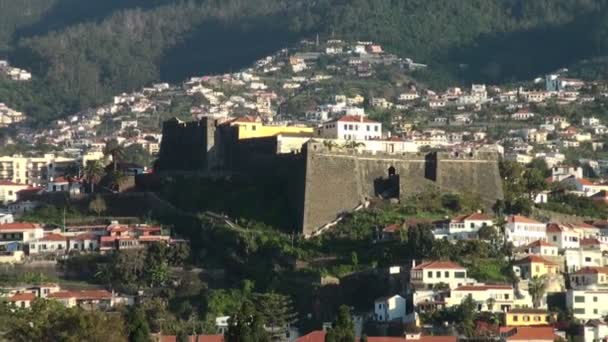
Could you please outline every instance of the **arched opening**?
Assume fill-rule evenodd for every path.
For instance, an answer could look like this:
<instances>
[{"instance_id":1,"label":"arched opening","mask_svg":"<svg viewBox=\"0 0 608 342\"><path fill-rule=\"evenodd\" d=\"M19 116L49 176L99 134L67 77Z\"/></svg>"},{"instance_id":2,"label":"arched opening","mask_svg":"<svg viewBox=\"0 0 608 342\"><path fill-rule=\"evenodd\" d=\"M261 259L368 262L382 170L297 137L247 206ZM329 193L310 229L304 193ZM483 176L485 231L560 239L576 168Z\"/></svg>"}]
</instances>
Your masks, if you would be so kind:
<instances>
[{"instance_id":1,"label":"arched opening","mask_svg":"<svg viewBox=\"0 0 608 342\"><path fill-rule=\"evenodd\" d=\"M396 169L392 166L391 165L388 169L388 176L391 177L395 176L396 174Z\"/></svg>"}]
</instances>

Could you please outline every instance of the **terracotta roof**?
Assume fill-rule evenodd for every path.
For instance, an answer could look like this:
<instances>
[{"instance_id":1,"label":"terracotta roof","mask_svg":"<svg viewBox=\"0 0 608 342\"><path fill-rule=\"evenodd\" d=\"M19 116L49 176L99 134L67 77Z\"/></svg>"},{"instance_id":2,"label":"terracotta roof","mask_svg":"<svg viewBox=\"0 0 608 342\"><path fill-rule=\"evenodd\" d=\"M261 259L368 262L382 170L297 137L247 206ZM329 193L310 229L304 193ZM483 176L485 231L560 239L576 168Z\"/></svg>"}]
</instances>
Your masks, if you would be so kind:
<instances>
[{"instance_id":1,"label":"terracotta roof","mask_svg":"<svg viewBox=\"0 0 608 342\"><path fill-rule=\"evenodd\" d=\"M519 260L515 261L515 264L539 263L541 263L549 265L555 265L557 264L553 262L539 256L535 255L528 255L528 256Z\"/></svg>"},{"instance_id":2,"label":"terracotta roof","mask_svg":"<svg viewBox=\"0 0 608 342\"><path fill-rule=\"evenodd\" d=\"M375 121L369 119L364 116L349 115L345 115L337 120L337 122L348 122L367 123L377 123L379 122Z\"/></svg>"},{"instance_id":3,"label":"terracotta roof","mask_svg":"<svg viewBox=\"0 0 608 342\"><path fill-rule=\"evenodd\" d=\"M538 240L531 243L527 246L528 248L537 247L558 247L554 245L543 240Z\"/></svg>"},{"instance_id":4,"label":"terracotta roof","mask_svg":"<svg viewBox=\"0 0 608 342\"><path fill-rule=\"evenodd\" d=\"M66 299L73 298L87 300L95 300L108 299L112 298L112 294L106 290L84 290L82 291L61 291L49 294L47 298L60 299Z\"/></svg>"},{"instance_id":5,"label":"terracotta roof","mask_svg":"<svg viewBox=\"0 0 608 342\"><path fill-rule=\"evenodd\" d=\"M562 231L563 230L559 225L554 223L551 223L547 225L546 232L549 233L558 233Z\"/></svg>"},{"instance_id":6,"label":"terracotta roof","mask_svg":"<svg viewBox=\"0 0 608 342\"><path fill-rule=\"evenodd\" d=\"M543 309L525 308L514 308L516 309L512 309L507 313L518 314L548 314L548 311Z\"/></svg>"},{"instance_id":7,"label":"terracotta roof","mask_svg":"<svg viewBox=\"0 0 608 342\"><path fill-rule=\"evenodd\" d=\"M392 233L399 231L401 227L401 225L397 223L386 226L383 230L383 232Z\"/></svg>"},{"instance_id":8,"label":"terracotta roof","mask_svg":"<svg viewBox=\"0 0 608 342\"><path fill-rule=\"evenodd\" d=\"M483 285L466 285L460 286L457 288L452 291L476 291L497 290L510 290L514 288L510 285L506 284L487 284Z\"/></svg>"},{"instance_id":9,"label":"terracotta roof","mask_svg":"<svg viewBox=\"0 0 608 342\"><path fill-rule=\"evenodd\" d=\"M240 117L235 119L230 122L234 123L256 123L260 122L256 117L250 116L247 115L247 116Z\"/></svg>"},{"instance_id":10,"label":"terracotta roof","mask_svg":"<svg viewBox=\"0 0 608 342\"><path fill-rule=\"evenodd\" d=\"M40 237L40 241L66 241L67 239L68 238L62 235L53 233L48 233L50 234L45 234L41 239Z\"/></svg>"},{"instance_id":11,"label":"terracotta roof","mask_svg":"<svg viewBox=\"0 0 608 342\"><path fill-rule=\"evenodd\" d=\"M528 218L524 216L518 215L512 215L507 218L507 222L510 223L523 223L538 224L542 224L542 223L532 219Z\"/></svg>"},{"instance_id":12,"label":"terracotta roof","mask_svg":"<svg viewBox=\"0 0 608 342\"><path fill-rule=\"evenodd\" d=\"M421 264L414 267L413 270L432 269L465 269L464 267L456 263L449 261L429 261L431 262L426 262Z\"/></svg>"},{"instance_id":13,"label":"terracotta roof","mask_svg":"<svg viewBox=\"0 0 608 342\"><path fill-rule=\"evenodd\" d=\"M12 302L21 301L32 301L36 299L36 295L34 293L28 292L26 293L17 293L7 299Z\"/></svg>"},{"instance_id":14,"label":"terracotta roof","mask_svg":"<svg viewBox=\"0 0 608 342\"><path fill-rule=\"evenodd\" d=\"M36 224L24 222L16 222L14 223L9 223L0 225L0 231L5 230L29 230L33 229L40 228L40 226Z\"/></svg>"},{"instance_id":15,"label":"terracotta roof","mask_svg":"<svg viewBox=\"0 0 608 342\"><path fill-rule=\"evenodd\" d=\"M452 218L450 222L453 223L459 223L464 222L464 219L468 216L466 215L460 215L458 216L457 216L453 218Z\"/></svg>"},{"instance_id":16,"label":"terracotta roof","mask_svg":"<svg viewBox=\"0 0 608 342\"><path fill-rule=\"evenodd\" d=\"M506 338L507 341L540 341L545 340L550 341L554 341L557 336L554 331L554 327L516 327L508 331L507 334L512 335Z\"/></svg>"},{"instance_id":17,"label":"terracotta roof","mask_svg":"<svg viewBox=\"0 0 608 342\"><path fill-rule=\"evenodd\" d=\"M581 274L597 274L599 273L604 274L608 274L608 267L585 267L573 273L574 274L576 275Z\"/></svg>"},{"instance_id":18,"label":"terracotta roof","mask_svg":"<svg viewBox=\"0 0 608 342\"><path fill-rule=\"evenodd\" d=\"M580 184L590 186L590 185L594 185L594 183L587 179L583 178L576 178L576 179Z\"/></svg>"},{"instance_id":19,"label":"terracotta roof","mask_svg":"<svg viewBox=\"0 0 608 342\"><path fill-rule=\"evenodd\" d=\"M99 235L88 233L83 233L70 238L72 240L81 240L79 241L88 240L97 240L99 239Z\"/></svg>"},{"instance_id":20,"label":"terracotta roof","mask_svg":"<svg viewBox=\"0 0 608 342\"><path fill-rule=\"evenodd\" d=\"M594 238L584 238L580 240L580 246L587 246L596 245L600 245L601 243L598 239Z\"/></svg>"}]
</instances>

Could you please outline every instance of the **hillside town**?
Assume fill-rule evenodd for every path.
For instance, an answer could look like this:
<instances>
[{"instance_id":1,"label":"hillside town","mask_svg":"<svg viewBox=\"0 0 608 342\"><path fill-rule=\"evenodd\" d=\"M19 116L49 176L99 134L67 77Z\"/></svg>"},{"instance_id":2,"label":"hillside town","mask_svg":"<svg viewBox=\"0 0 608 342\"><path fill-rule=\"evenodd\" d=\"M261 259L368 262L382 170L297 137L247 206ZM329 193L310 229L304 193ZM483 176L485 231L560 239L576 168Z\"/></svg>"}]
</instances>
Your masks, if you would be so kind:
<instances>
[{"instance_id":1,"label":"hillside town","mask_svg":"<svg viewBox=\"0 0 608 342\"><path fill-rule=\"evenodd\" d=\"M304 154L315 142L326 146L333 156L351 155L426 158L442 151L459 160L484 152L498 155L504 193L490 206L444 188L432 189L412 199L375 189L376 198L365 198L357 208L347 208L309 237L294 230L280 233L286 245L277 239L264 257L278 274L300 271L306 275L289 281L272 274L269 281L298 288L304 282L316 291L296 304L308 308L278 321L267 321L262 329L276 341L321 342L345 328L362 341L501 341L600 341L608 339L608 175L607 115L594 114L608 102L607 84L570 78L564 69L521 84L453 86L439 92L414 79L416 74L433 67L391 54L373 42L316 39L259 60L251 67L233 74L193 77L180 84L157 83L136 92L116 95L111 103L75 114L43 128L28 126L27 113L16 112L0 102L0 127L16 128L17 134L2 141L0 161L0 266L26 268L49 263L72 281L90 277L96 289L84 289L48 280L21 279L10 284L0 283L0 298L13 313L36 309L36 301L55 300L64 307L113 312L141 306L170 289L164 310L175 309L188 324L199 320L201 311L175 300L188 284L176 271L199 274L211 284L237 284L257 249L272 239L271 225L257 225L246 217L230 217L231 199L242 197L227 184L242 175L211 168L194 174L222 180L213 199L226 206L188 213L197 204L187 196L217 188L188 178L185 191L167 191L185 171L160 173L155 162L163 147L163 122L205 122L235 132L236 145L270 147L272 155L286 158ZM205 305L220 307L201 324L192 323L186 337L192 341L226 341L241 311L241 297L279 307L254 289L245 287L211 297ZM205 250L196 261L216 260L215 239L220 243L231 241L247 251L226 247L225 267L192 267L173 255L185 250ZM325 299L347 296L363 301L332 316L326 314ZM159 323L150 333L154 341L177 341L180 336L159 317ZM33 76L0 60L0 71L16 81L27 81ZM141 164L126 158L125 149L134 148L149 161ZM408 176L388 167L388 181L407 182ZM383 291L366 291L366 285L384 284ZM195 234L181 228L198 220ZM367 171L344 169L344 178ZM235 309L217 302L234 300L240 305ZM252 210L272 212L272 202ZM213 291L205 283L193 296ZM133 271L130 287L119 282ZM298 325L293 317L320 324ZM350 281L356 283L356 290L342 291ZM237 183L239 190L250 190L248 183ZM450 256L462 250L462 261ZM374 179L374 188L380 188L381 177ZM323 244L338 241L336 250ZM83 267L72 260L92 262ZM441 211L432 201L441 201Z\"/></svg>"}]
</instances>

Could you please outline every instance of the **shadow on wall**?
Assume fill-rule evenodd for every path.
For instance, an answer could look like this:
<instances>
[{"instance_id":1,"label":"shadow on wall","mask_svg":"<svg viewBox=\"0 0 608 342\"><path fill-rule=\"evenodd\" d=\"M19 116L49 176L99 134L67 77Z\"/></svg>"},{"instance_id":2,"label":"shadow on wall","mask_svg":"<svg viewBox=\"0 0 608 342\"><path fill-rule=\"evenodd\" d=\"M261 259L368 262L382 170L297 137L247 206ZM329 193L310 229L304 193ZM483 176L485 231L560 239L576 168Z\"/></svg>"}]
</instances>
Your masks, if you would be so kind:
<instances>
[{"instance_id":1,"label":"shadow on wall","mask_svg":"<svg viewBox=\"0 0 608 342\"><path fill-rule=\"evenodd\" d=\"M381 177L374 179L374 188L375 196L385 199L400 198L400 176L396 172L396 168L391 165L387 171L388 173L387 177Z\"/></svg>"}]
</instances>

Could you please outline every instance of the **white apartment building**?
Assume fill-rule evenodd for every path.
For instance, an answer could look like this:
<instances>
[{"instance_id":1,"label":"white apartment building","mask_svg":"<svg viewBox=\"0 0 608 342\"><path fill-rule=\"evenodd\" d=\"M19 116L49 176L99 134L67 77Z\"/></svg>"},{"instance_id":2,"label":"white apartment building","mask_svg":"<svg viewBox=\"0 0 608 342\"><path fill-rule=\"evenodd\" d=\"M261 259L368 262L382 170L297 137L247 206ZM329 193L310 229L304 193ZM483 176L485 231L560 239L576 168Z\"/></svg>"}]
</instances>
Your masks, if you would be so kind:
<instances>
[{"instance_id":1,"label":"white apartment building","mask_svg":"<svg viewBox=\"0 0 608 342\"><path fill-rule=\"evenodd\" d=\"M386 322L395 321L399 321L403 322L406 317L406 299L399 295L395 295L390 297L384 297L376 299L374 303L374 317L376 321Z\"/></svg>"},{"instance_id":2,"label":"white apartment building","mask_svg":"<svg viewBox=\"0 0 608 342\"><path fill-rule=\"evenodd\" d=\"M515 247L524 246L538 240L546 240L546 226L545 224L523 216L516 215L507 216L507 222L505 227L508 241L512 242Z\"/></svg>"},{"instance_id":3,"label":"white apartment building","mask_svg":"<svg viewBox=\"0 0 608 342\"><path fill-rule=\"evenodd\" d=\"M91 153L78 158L69 158L58 156L54 154L46 154L41 157L26 157L19 155L0 157L0 180L10 181L19 184L30 184L34 185L45 184L52 177L57 177L62 176L67 166L76 163L83 166L88 160L98 160L103 158L103 153Z\"/></svg>"},{"instance_id":4,"label":"white apartment building","mask_svg":"<svg viewBox=\"0 0 608 342\"><path fill-rule=\"evenodd\" d=\"M445 303L446 307L450 307L461 304L464 299L470 295L477 306L477 311L502 312L507 312L514 306L515 300L514 288L510 285L504 284L493 285L477 284L475 285L465 285L452 290L449 297L445 299Z\"/></svg>"},{"instance_id":5,"label":"white apartment building","mask_svg":"<svg viewBox=\"0 0 608 342\"><path fill-rule=\"evenodd\" d=\"M40 238L30 241L29 242L29 254L32 255L43 253L67 253L68 249L69 249L68 240L66 237L59 234L47 234Z\"/></svg>"},{"instance_id":6,"label":"white apartment building","mask_svg":"<svg viewBox=\"0 0 608 342\"><path fill-rule=\"evenodd\" d=\"M484 214L479 213L475 213L470 215L462 215L455 217L450 220L445 220L434 222L435 228L433 232L436 239L446 238L453 240L476 239L478 236L478 232L482 227L493 226L493 222L492 218Z\"/></svg>"},{"instance_id":7,"label":"white apartment building","mask_svg":"<svg viewBox=\"0 0 608 342\"><path fill-rule=\"evenodd\" d=\"M597 267L604 266L604 258L601 250L596 248L579 248L577 249L568 249L564 250L564 257L566 261L566 265L568 272L574 272L582 268L587 267Z\"/></svg>"},{"instance_id":8,"label":"white apartment building","mask_svg":"<svg viewBox=\"0 0 608 342\"><path fill-rule=\"evenodd\" d=\"M552 244L542 240L538 240L526 246L524 250L525 253L541 256L557 256L559 251L558 247Z\"/></svg>"},{"instance_id":9,"label":"white apartment building","mask_svg":"<svg viewBox=\"0 0 608 342\"><path fill-rule=\"evenodd\" d=\"M35 239L43 237L44 231L42 227L36 224L30 223L22 223L16 222L14 223L9 223L0 225L0 242L8 242L12 241L19 242L28 242Z\"/></svg>"},{"instance_id":10,"label":"white apartment building","mask_svg":"<svg viewBox=\"0 0 608 342\"><path fill-rule=\"evenodd\" d=\"M447 261L432 261L430 262L426 262L416 266L411 269L411 283L418 289L433 289L436 285L445 284L451 289L466 284L475 283L475 280L467 278L467 269L455 263Z\"/></svg>"},{"instance_id":11,"label":"white apartment building","mask_svg":"<svg viewBox=\"0 0 608 342\"><path fill-rule=\"evenodd\" d=\"M573 248L575 249L580 247L580 232L570 227L560 225L558 224L552 223L547 226L546 230L547 240L555 245L561 249Z\"/></svg>"},{"instance_id":12,"label":"white apartment building","mask_svg":"<svg viewBox=\"0 0 608 342\"><path fill-rule=\"evenodd\" d=\"M339 139L361 141L376 139L380 139L382 136L382 124L378 122L368 119L363 116L353 116L347 115L335 120L329 121L318 127L317 134L319 137L331 139Z\"/></svg>"},{"instance_id":13,"label":"white apartment building","mask_svg":"<svg viewBox=\"0 0 608 342\"><path fill-rule=\"evenodd\" d=\"M571 289L566 292L566 305L569 310L572 310L574 317L580 320L603 319L603 317L608 315L608 295L608 291L604 290L579 290Z\"/></svg>"}]
</instances>

